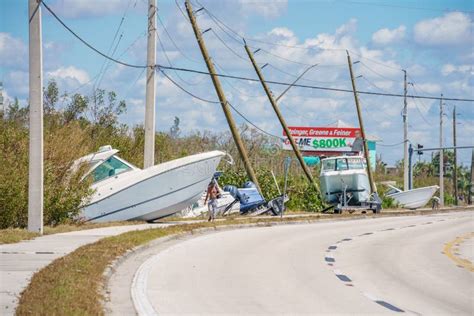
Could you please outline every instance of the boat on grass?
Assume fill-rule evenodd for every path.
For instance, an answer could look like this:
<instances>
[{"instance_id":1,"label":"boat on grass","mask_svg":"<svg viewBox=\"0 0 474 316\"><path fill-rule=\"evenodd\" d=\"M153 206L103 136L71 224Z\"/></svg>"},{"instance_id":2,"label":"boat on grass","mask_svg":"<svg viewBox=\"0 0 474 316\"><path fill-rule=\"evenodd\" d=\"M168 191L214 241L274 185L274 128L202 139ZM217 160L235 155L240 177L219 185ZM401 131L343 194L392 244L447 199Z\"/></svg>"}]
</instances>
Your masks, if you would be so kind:
<instances>
[{"instance_id":1,"label":"boat on grass","mask_svg":"<svg viewBox=\"0 0 474 316\"><path fill-rule=\"evenodd\" d=\"M416 209L425 206L430 200L439 188L439 186L435 185L431 186L418 188L404 191L392 185L386 184L389 188L385 195L389 197L394 199L399 205L405 208L412 209Z\"/></svg>"},{"instance_id":2,"label":"boat on grass","mask_svg":"<svg viewBox=\"0 0 474 316\"><path fill-rule=\"evenodd\" d=\"M194 203L198 200L212 178L222 157L227 154L220 151L214 151L193 155L159 164L145 169L138 168L117 155L119 151L108 145L100 148L98 152L88 155L77 160L73 166L77 167L85 163L91 168L84 177L90 177L92 182L91 188L95 191L90 200L83 206L80 216L86 221L98 222L132 220L139 220L152 221L176 213Z\"/></svg>"}]
</instances>

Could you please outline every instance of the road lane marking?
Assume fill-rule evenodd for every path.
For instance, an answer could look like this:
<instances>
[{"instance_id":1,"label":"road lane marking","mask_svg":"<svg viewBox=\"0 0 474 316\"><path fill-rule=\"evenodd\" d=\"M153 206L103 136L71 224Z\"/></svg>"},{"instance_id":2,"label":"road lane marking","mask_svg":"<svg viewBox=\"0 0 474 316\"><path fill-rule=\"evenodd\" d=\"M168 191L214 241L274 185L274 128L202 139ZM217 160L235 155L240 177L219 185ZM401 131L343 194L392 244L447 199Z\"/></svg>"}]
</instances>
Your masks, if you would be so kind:
<instances>
[{"instance_id":1,"label":"road lane marking","mask_svg":"<svg viewBox=\"0 0 474 316\"><path fill-rule=\"evenodd\" d=\"M474 237L474 231L467 234L459 237L458 237L452 241L445 244L443 251L445 255L459 266L466 269L471 272L474 272L474 267L473 263L466 259L459 257L459 246L464 242Z\"/></svg>"}]
</instances>

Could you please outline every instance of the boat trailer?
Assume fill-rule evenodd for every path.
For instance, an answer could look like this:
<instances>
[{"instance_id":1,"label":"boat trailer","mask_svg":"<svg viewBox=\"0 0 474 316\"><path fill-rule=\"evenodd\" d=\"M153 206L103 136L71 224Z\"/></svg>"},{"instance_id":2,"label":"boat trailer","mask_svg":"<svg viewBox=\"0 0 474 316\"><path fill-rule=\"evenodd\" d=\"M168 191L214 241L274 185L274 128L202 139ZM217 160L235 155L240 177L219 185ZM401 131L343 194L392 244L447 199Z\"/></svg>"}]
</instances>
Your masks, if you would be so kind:
<instances>
[{"instance_id":1,"label":"boat trailer","mask_svg":"<svg viewBox=\"0 0 474 316\"><path fill-rule=\"evenodd\" d=\"M331 207L324 210L326 211L334 207L334 214L342 214L343 211L347 211L350 213L360 210L364 211L367 210L371 210L375 214L381 213L382 205L382 201L376 192L372 193L367 201L362 201L355 205L350 204L354 192L359 192L364 190L347 190L347 185L343 185L343 190L339 196L339 202Z\"/></svg>"}]
</instances>

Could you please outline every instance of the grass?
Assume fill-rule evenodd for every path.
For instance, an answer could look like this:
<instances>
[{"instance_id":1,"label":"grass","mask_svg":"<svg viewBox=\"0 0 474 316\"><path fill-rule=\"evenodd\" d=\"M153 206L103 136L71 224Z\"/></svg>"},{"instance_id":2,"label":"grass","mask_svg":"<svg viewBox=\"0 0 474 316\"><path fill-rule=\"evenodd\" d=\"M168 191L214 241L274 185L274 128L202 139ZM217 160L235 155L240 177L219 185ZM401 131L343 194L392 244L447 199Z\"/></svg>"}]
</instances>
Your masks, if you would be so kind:
<instances>
[{"instance_id":1,"label":"grass","mask_svg":"<svg viewBox=\"0 0 474 316\"><path fill-rule=\"evenodd\" d=\"M142 224L145 222L135 221L125 221L121 222L95 223L63 224L55 226L44 226L44 235L48 235L53 234L74 231L91 229L105 227L117 226L130 225ZM24 240L28 240L40 236L39 234L34 232L30 232L26 229L16 228L9 228L0 230L0 244L16 243Z\"/></svg>"}]
</instances>

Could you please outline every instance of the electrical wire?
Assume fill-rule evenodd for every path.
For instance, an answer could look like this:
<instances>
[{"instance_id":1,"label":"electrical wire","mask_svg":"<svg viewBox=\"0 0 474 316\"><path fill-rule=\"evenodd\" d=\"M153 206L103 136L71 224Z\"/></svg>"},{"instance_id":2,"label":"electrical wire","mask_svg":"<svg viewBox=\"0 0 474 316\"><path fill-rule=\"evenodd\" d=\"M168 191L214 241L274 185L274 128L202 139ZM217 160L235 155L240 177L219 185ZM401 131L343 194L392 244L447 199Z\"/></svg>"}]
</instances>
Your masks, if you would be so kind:
<instances>
[{"instance_id":1,"label":"electrical wire","mask_svg":"<svg viewBox=\"0 0 474 316\"><path fill-rule=\"evenodd\" d=\"M211 30L218 40L230 51L236 56L241 59L247 62L248 60L248 59L243 57L243 56L239 54L227 44L222 39L212 28Z\"/></svg>"},{"instance_id":2,"label":"electrical wire","mask_svg":"<svg viewBox=\"0 0 474 316\"><path fill-rule=\"evenodd\" d=\"M229 102L226 103L240 116L246 121L258 130L267 135L271 137L277 138L281 140L283 140L283 138L268 132L259 127L251 121L244 115L239 111Z\"/></svg>"},{"instance_id":3,"label":"electrical wire","mask_svg":"<svg viewBox=\"0 0 474 316\"><path fill-rule=\"evenodd\" d=\"M157 17L158 21L163 28L163 29L172 43L173 45L182 56L188 60L195 63L200 63L198 64L202 63L198 61L190 57L189 57L181 50L173 39L166 27L164 23L161 19L159 15L157 13Z\"/></svg>"},{"instance_id":4,"label":"electrical wire","mask_svg":"<svg viewBox=\"0 0 474 316\"><path fill-rule=\"evenodd\" d=\"M394 82L401 82L398 80L396 80L385 76L376 71L364 63L365 62L360 61L360 64L373 73L387 80Z\"/></svg>"},{"instance_id":5,"label":"electrical wire","mask_svg":"<svg viewBox=\"0 0 474 316\"><path fill-rule=\"evenodd\" d=\"M127 67L136 68L145 68L148 66L144 65L136 65L124 62L107 55L90 44L81 37L69 27L59 18L53 10L49 8L49 7L43 0L39 0L43 5L55 19L73 35L80 41L89 48L105 58Z\"/></svg>"},{"instance_id":6,"label":"electrical wire","mask_svg":"<svg viewBox=\"0 0 474 316\"><path fill-rule=\"evenodd\" d=\"M167 76L166 72L159 68L158 70L171 82L177 87L184 92L194 98L204 102L215 104L219 104L222 102L209 100L198 96L187 90L180 85L175 81L168 75ZM274 137L281 139L281 138L264 130L250 120L244 115L234 106L229 102L227 100L227 104L240 116L246 121L258 130L263 133L269 136Z\"/></svg>"},{"instance_id":7,"label":"electrical wire","mask_svg":"<svg viewBox=\"0 0 474 316\"><path fill-rule=\"evenodd\" d=\"M405 143L405 141L401 141L401 142L393 144L384 144L380 143L376 144L379 146L388 147L393 147L398 146Z\"/></svg>"},{"instance_id":8,"label":"electrical wire","mask_svg":"<svg viewBox=\"0 0 474 316\"><path fill-rule=\"evenodd\" d=\"M170 67L173 67L173 65L167 53L162 41L161 41L160 37L156 37L158 38L158 42L167 61ZM192 86L198 85L202 83L202 81L194 83L188 81L182 78L176 70L173 70L177 77L184 83L188 85L194 85Z\"/></svg>"},{"instance_id":9,"label":"electrical wire","mask_svg":"<svg viewBox=\"0 0 474 316\"><path fill-rule=\"evenodd\" d=\"M133 68L146 68L149 66L143 65L137 65L123 62L105 54L90 44L82 38L70 28L47 6L43 0L40 0L45 7L62 26L64 27L80 41L85 45L98 54L116 63ZM292 84L284 82L274 81L265 81L266 83L287 86L291 85L295 87L329 91L353 93L353 90L336 88L296 84ZM442 99L447 101L474 102L474 99L451 98L445 97L438 97L415 95L408 95L407 97L422 99L427 99L438 100ZM157 64L153 66L162 69L167 69L200 74L212 76L209 72L186 68L170 67ZM357 91L358 94L376 95L380 95L394 97L404 97L404 94L386 93L380 93L365 91ZM248 78L244 77L219 74L215 74L215 76L241 80L259 82L259 80L254 78Z\"/></svg>"},{"instance_id":10,"label":"electrical wire","mask_svg":"<svg viewBox=\"0 0 474 316\"><path fill-rule=\"evenodd\" d=\"M186 89L180 85L169 76L162 68L163 67L159 67L158 70L171 82L177 87L184 92L194 98L204 102L216 104L220 104L222 102L211 100L205 99L194 94Z\"/></svg>"}]
</instances>

